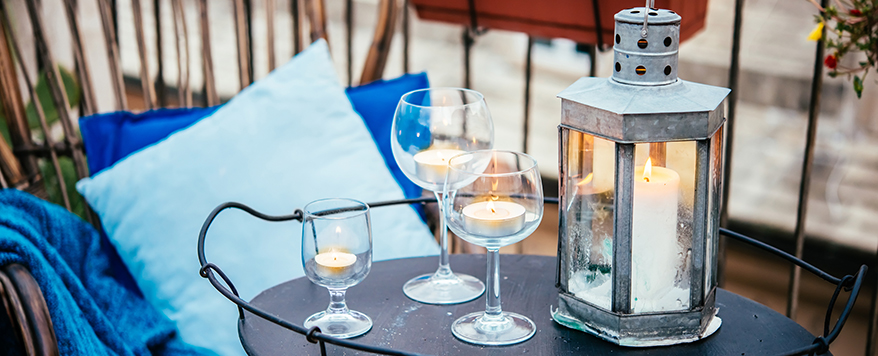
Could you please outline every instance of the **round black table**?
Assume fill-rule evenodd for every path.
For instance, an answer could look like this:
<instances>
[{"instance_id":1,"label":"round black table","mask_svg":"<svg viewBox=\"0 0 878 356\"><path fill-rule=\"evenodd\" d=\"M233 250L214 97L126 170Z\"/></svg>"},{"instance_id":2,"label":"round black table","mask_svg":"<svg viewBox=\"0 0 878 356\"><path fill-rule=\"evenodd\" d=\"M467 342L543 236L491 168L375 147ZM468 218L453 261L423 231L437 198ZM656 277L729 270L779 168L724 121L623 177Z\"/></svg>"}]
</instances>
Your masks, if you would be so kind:
<instances>
[{"instance_id":1,"label":"round black table","mask_svg":"<svg viewBox=\"0 0 878 356\"><path fill-rule=\"evenodd\" d=\"M437 257L394 260L374 263L370 274L362 283L349 289L347 295L348 306L370 316L374 324L372 330L363 336L356 338L357 342L406 351L437 355L494 355L517 354L546 355L773 355L811 344L815 337L795 322L764 306L725 290L718 290L716 300L723 323L721 328L709 338L689 344L651 348L629 348L617 346L585 333L563 327L555 323L550 316L550 307L557 307L557 290L554 286L555 276L555 257L521 255L502 255L500 266L502 308L530 317L539 328L533 338L517 345L494 347L475 346L458 340L450 332L450 325L457 318L473 311L484 310L485 304L484 296L468 303L444 306L420 304L405 297L401 289L404 283L413 276L434 271L437 265ZM328 291L302 277L268 289L254 298L251 303L299 325L310 315L328 307ZM239 321L239 334L245 350L251 355L319 355L319 347L306 341L305 337L245 312L245 318ZM486 270L485 255L452 255L451 264L453 270L484 278ZM332 355L366 354L327 344L327 354Z\"/></svg>"}]
</instances>

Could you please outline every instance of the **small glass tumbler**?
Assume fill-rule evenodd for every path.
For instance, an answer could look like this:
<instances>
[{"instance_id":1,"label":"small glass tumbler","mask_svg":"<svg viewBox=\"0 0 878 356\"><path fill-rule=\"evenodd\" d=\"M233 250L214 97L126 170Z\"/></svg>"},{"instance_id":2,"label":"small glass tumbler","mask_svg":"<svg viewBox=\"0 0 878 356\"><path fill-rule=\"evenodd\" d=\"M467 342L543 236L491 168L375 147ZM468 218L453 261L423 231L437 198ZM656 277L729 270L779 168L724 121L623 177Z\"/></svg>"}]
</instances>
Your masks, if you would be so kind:
<instances>
[{"instance_id":1,"label":"small glass tumbler","mask_svg":"<svg viewBox=\"0 0 878 356\"><path fill-rule=\"evenodd\" d=\"M302 262L305 273L312 282L328 289L330 296L330 303L326 310L314 314L304 321L305 328L319 327L322 333L339 338L350 338L362 335L372 328L372 320L363 313L348 309L345 300L346 289L362 281L370 271L372 259L372 246L370 212L367 204L349 199L324 199L312 202L305 206L302 239Z\"/></svg>"}]
</instances>

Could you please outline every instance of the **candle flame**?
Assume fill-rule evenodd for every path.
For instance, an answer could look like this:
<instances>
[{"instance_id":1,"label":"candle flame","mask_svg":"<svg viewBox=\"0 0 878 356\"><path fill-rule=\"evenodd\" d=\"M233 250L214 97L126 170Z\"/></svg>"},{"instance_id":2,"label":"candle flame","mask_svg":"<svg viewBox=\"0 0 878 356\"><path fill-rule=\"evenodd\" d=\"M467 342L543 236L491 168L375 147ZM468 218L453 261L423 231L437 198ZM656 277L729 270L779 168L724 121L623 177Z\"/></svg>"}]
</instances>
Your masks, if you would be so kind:
<instances>
[{"instance_id":1,"label":"candle flame","mask_svg":"<svg viewBox=\"0 0 878 356\"><path fill-rule=\"evenodd\" d=\"M342 233L341 232L341 230L340 226L337 226L336 231L334 231L338 234Z\"/></svg>"},{"instance_id":2,"label":"candle flame","mask_svg":"<svg viewBox=\"0 0 878 356\"><path fill-rule=\"evenodd\" d=\"M643 176L643 180L646 182L650 182L651 175L652 169L651 158L648 158L645 164L644 169Z\"/></svg>"},{"instance_id":3,"label":"candle flame","mask_svg":"<svg viewBox=\"0 0 878 356\"><path fill-rule=\"evenodd\" d=\"M499 180L495 180L491 183L492 189L492 191L496 191L498 188L499 184Z\"/></svg>"},{"instance_id":4,"label":"candle flame","mask_svg":"<svg viewBox=\"0 0 878 356\"><path fill-rule=\"evenodd\" d=\"M593 173L589 173L587 176L578 183L575 185L580 186L581 186L585 185L589 183L593 180Z\"/></svg>"},{"instance_id":5,"label":"candle flame","mask_svg":"<svg viewBox=\"0 0 878 356\"><path fill-rule=\"evenodd\" d=\"M486 205L486 210L490 210L492 214L497 212L496 211L495 206L494 207L493 201L489 200L487 204Z\"/></svg>"}]
</instances>

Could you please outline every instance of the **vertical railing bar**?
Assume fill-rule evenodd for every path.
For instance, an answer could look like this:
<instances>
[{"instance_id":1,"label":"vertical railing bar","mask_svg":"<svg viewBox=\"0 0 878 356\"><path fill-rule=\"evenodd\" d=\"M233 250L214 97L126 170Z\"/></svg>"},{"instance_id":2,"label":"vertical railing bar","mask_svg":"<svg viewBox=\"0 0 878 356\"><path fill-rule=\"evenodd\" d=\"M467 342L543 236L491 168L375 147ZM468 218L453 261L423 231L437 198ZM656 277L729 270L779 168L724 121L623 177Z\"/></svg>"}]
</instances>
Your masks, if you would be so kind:
<instances>
[{"instance_id":1,"label":"vertical railing bar","mask_svg":"<svg viewBox=\"0 0 878 356\"><path fill-rule=\"evenodd\" d=\"M36 112L39 123L44 135L45 144L49 149L50 158L59 183L59 187L65 208L70 212L71 206L59 161L57 153L55 149L55 144L49 129L44 111L27 70L24 61L20 55L12 55L17 61L21 71L27 90ZM22 53L16 40L10 25L10 19L5 5L0 3L0 14L2 17L1 21L5 31L8 35L7 38L11 45L14 53ZM28 1L28 10L32 17L37 15L36 13L31 13L31 9L36 10L34 2ZM55 108L59 113L67 108L66 106ZM34 22L32 18L32 25L37 33L38 24ZM35 38L39 43L39 37Z\"/></svg>"},{"instance_id":2,"label":"vertical railing bar","mask_svg":"<svg viewBox=\"0 0 878 356\"><path fill-rule=\"evenodd\" d=\"M215 106L220 102L216 91L212 60L210 40L209 24L207 0L198 0L201 32L202 52L202 64L204 76L204 84L203 89L207 106Z\"/></svg>"},{"instance_id":3,"label":"vertical railing bar","mask_svg":"<svg viewBox=\"0 0 878 356\"><path fill-rule=\"evenodd\" d=\"M248 69L248 79L249 77L248 85L253 83L255 79L254 64L254 56L253 25L252 27L253 19L253 6L251 0L244 0L244 14L246 35L247 39Z\"/></svg>"},{"instance_id":4,"label":"vertical railing bar","mask_svg":"<svg viewBox=\"0 0 878 356\"><path fill-rule=\"evenodd\" d=\"M155 84L155 88L157 104L160 108L166 106L166 89L164 77L164 68L161 23L161 0L153 0L153 10L156 35L156 47L157 69Z\"/></svg>"},{"instance_id":5,"label":"vertical railing bar","mask_svg":"<svg viewBox=\"0 0 878 356\"><path fill-rule=\"evenodd\" d=\"M802 257L804 247L806 222L812 167L813 169L814 151L820 106L823 72L824 43L822 38L827 34L824 27L821 38L817 43L812 80L806 143L801 176L795 233L795 255L798 259ZM791 272L787 308L787 316L792 319L797 315L798 299L800 286L801 270L798 266L793 266ZM823 8L827 6L828 0L821 0Z\"/></svg>"},{"instance_id":6,"label":"vertical railing bar","mask_svg":"<svg viewBox=\"0 0 878 356\"><path fill-rule=\"evenodd\" d=\"M109 12L110 18L112 21L113 37L116 43L117 49L120 44L119 41L118 9L117 0L108 0Z\"/></svg>"},{"instance_id":7,"label":"vertical railing bar","mask_svg":"<svg viewBox=\"0 0 878 356\"><path fill-rule=\"evenodd\" d=\"M300 9L300 5L299 0L291 0L291 13L293 29L293 55L297 54L302 51L301 40L301 26Z\"/></svg>"},{"instance_id":8,"label":"vertical railing bar","mask_svg":"<svg viewBox=\"0 0 878 356\"><path fill-rule=\"evenodd\" d=\"M464 27L462 38L463 45L464 49L464 60L463 64L464 68L464 87L470 89L472 88L471 83L470 62L471 48L473 44L474 40L471 33L471 29Z\"/></svg>"},{"instance_id":9,"label":"vertical railing bar","mask_svg":"<svg viewBox=\"0 0 878 356\"><path fill-rule=\"evenodd\" d=\"M409 15L409 0L404 0L402 9L403 13L402 20L403 47L403 72L404 74L409 72L409 40L410 42L409 33Z\"/></svg>"},{"instance_id":10,"label":"vertical railing bar","mask_svg":"<svg viewBox=\"0 0 878 356\"><path fill-rule=\"evenodd\" d=\"M67 20L73 43L73 53L82 95L82 108L85 115L90 115L96 112L97 108L94 94L94 90L83 47L83 43L78 23L75 0L65 0L65 8L67 16Z\"/></svg>"},{"instance_id":11,"label":"vertical railing bar","mask_svg":"<svg viewBox=\"0 0 878 356\"><path fill-rule=\"evenodd\" d=\"M744 0L735 0L735 9L731 58L729 73L729 86L731 90L728 99L728 112L725 130L726 134L724 156L723 182L722 198L720 202L720 227L728 227L728 207L731 185L731 168L733 153L735 128L739 86L740 66L740 46L742 34L741 32ZM726 236L720 235L718 242L717 266L718 286L724 286L724 282L726 254Z\"/></svg>"},{"instance_id":12,"label":"vertical railing bar","mask_svg":"<svg viewBox=\"0 0 878 356\"><path fill-rule=\"evenodd\" d=\"M183 79L183 64L182 59L183 55L182 53L180 23L179 25L180 13L178 7L179 0L171 0L172 17L173 21L175 50L177 69L177 77L176 84L177 82L178 105L180 107L187 107L185 100L185 93Z\"/></svg>"},{"instance_id":13,"label":"vertical railing bar","mask_svg":"<svg viewBox=\"0 0 878 356\"><path fill-rule=\"evenodd\" d=\"M870 308L869 321L866 343L866 356L875 356L878 352L877 347L878 349L878 278L876 278L875 288L873 288L873 299ZM878 254L877 252L874 266L878 266ZM878 273L873 272L873 276L878 277Z\"/></svg>"},{"instance_id":14,"label":"vertical railing bar","mask_svg":"<svg viewBox=\"0 0 878 356\"><path fill-rule=\"evenodd\" d=\"M248 50L249 46L247 42L245 11L245 7L244 0L234 0L234 7L235 29L238 58L239 80L240 89L247 87L250 83L249 55Z\"/></svg>"},{"instance_id":15,"label":"vertical railing bar","mask_svg":"<svg viewBox=\"0 0 878 356\"><path fill-rule=\"evenodd\" d=\"M603 30L600 11L599 0L592 0L594 18L595 22L596 36L596 40L595 45L597 49L601 49L604 47L603 34Z\"/></svg>"},{"instance_id":16,"label":"vertical railing bar","mask_svg":"<svg viewBox=\"0 0 878 356\"><path fill-rule=\"evenodd\" d=\"M156 107L154 88L149 71L149 65L144 32L142 8L140 0L132 0L132 10L134 18L135 33L137 42L140 61L140 74L144 100L145 109L150 110Z\"/></svg>"},{"instance_id":17,"label":"vertical railing bar","mask_svg":"<svg viewBox=\"0 0 878 356\"><path fill-rule=\"evenodd\" d=\"M594 46L590 46L589 53L589 57L590 61L589 66L589 76L594 78L597 74L597 47L596 45Z\"/></svg>"},{"instance_id":18,"label":"vertical railing bar","mask_svg":"<svg viewBox=\"0 0 878 356\"><path fill-rule=\"evenodd\" d=\"M109 0L97 0L104 36L105 43L107 50L108 61L114 94L116 95L116 109L122 111L128 110L127 99L124 87L124 80L121 68L121 64L115 24L115 19L113 16L114 11L110 8L110 4Z\"/></svg>"},{"instance_id":19,"label":"vertical railing bar","mask_svg":"<svg viewBox=\"0 0 878 356\"><path fill-rule=\"evenodd\" d=\"M44 24L35 3L27 0L27 8L31 21L38 57L42 59L49 89L54 106L55 105L64 134L66 143L71 151L77 178L84 178L88 176L88 170L80 145L79 134L75 132L69 112L69 100L58 68L55 63L51 50L48 44ZM34 106L38 106L39 101L34 101ZM55 150L55 146L50 146L50 150ZM47 130L46 135L50 134Z\"/></svg>"},{"instance_id":20,"label":"vertical railing bar","mask_svg":"<svg viewBox=\"0 0 878 356\"><path fill-rule=\"evenodd\" d=\"M523 145L522 152L526 153L528 152L529 124L530 100L531 83L532 73L532 55L534 40L532 36L528 36L527 45L525 67L525 81L524 104L523 129Z\"/></svg>"},{"instance_id":21,"label":"vertical railing bar","mask_svg":"<svg viewBox=\"0 0 878 356\"><path fill-rule=\"evenodd\" d=\"M193 107L193 94L191 86L191 65L190 42L188 31L188 27L186 19L186 12L180 0L174 0L178 6L179 16L183 32L183 42L185 57L185 72L184 81L185 85L183 87L185 96L185 100L184 102L186 107Z\"/></svg>"},{"instance_id":22,"label":"vertical railing bar","mask_svg":"<svg viewBox=\"0 0 878 356\"><path fill-rule=\"evenodd\" d=\"M353 25L353 0L346 0L345 19L346 41L346 61L347 79L347 83L348 87L352 86L353 81L352 74L352 55L353 51L352 47Z\"/></svg>"},{"instance_id":23,"label":"vertical railing bar","mask_svg":"<svg viewBox=\"0 0 878 356\"><path fill-rule=\"evenodd\" d=\"M266 14L267 40L267 51L269 72L270 71L274 70L276 66L275 59L275 34L274 30L275 4L275 0L265 0Z\"/></svg>"}]
</instances>

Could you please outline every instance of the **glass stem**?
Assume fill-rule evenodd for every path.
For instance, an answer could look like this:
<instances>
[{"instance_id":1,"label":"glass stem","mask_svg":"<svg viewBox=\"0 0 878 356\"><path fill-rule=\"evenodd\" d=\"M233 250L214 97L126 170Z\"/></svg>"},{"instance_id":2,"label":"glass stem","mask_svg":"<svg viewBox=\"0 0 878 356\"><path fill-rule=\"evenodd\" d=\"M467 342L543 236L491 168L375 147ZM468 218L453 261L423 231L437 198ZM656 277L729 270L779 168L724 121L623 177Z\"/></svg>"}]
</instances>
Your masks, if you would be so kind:
<instances>
[{"instance_id":1,"label":"glass stem","mask_svg":"<svg viewBox=\"0 0 878 356\"><path fill-rule=\"evenodd\" d=\"M502 315L499 280L499 249L488 249L487 254L487 276L486 280L487 284L486 303L486 309L485 313L486 317L499 317Z\"/></svg>"},{"instance_id":2,"label":"glass stem","mask_svg":"<svg viewBox=\"0 0 878 356\"><path fill-rule=\"evenodd\" d=\"M439 266L434 276L436 278L453 278L453 274L450 268L449 260L447 227L445 221L443 193L439 192L434 192L434 194L437 199L440 217L439 219L440 241L441 250L440 253Z\"/></svg>"},{"instance_id":3,"label":"glass stem","mask_svg":"<svg viewBox=\"0 0 878 356\"><path fill-rule=\"evenodd\" d=\"M330 302L329 306L326 311L327 314L347 314L349 311L345 301L345 297L346 289L344 288L340 289L328 288L330 296Z\"/></svg>"}]
</instances>

